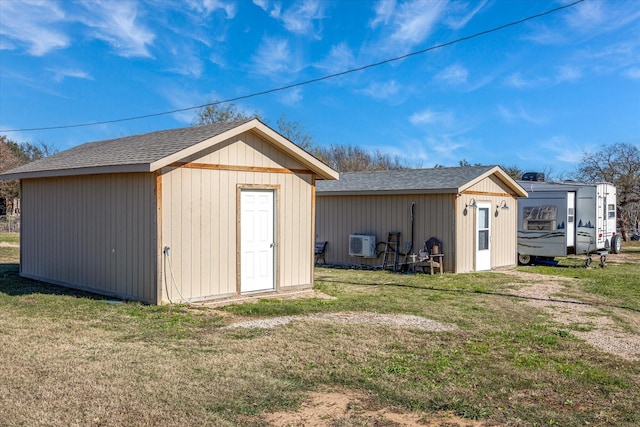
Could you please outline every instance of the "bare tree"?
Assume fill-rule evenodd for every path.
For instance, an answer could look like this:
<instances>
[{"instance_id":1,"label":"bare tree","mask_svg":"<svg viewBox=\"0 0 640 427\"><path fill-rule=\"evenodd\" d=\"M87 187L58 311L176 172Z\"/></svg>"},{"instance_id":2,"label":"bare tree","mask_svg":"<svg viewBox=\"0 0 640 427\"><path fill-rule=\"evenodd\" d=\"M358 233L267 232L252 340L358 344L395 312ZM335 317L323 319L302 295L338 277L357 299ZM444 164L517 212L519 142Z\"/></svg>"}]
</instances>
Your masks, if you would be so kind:
<instances>
[{"instance_id":1,"label":"bare tree","mask_svg":"<svg viewBox=\"0 0 640 427\"><path fill-rule=\"evenodd\" d=\"M277 121L277 131L297 145L313 154L335 169L341 172L405 169L412 167L400 161L399 157L393 157L378 150L368 151L357 146L340 145L332 146L328 148L316 147L313 136L306 132L304 126L297 122L288 120L286 114L282 114ZM213 103L198 110L192 124L199 125L248 119L255 117L260 118L258 114L250 115L243 113L234 103L222 105Z\"/></svg>"},{"instance_id":2,"label":"bare tree","mask_svg":"<svg viewBox=\"0 0 640 427\"><path fill-rule=\"evenodd\" d=\"M398 157L393 157L378 150L370 152L356 146L342 145L333 145L329 147L323 147L315 149L315 155L333 168L341 172L372 171L402 169L408 169L410 166L401 162Z\"/></svg>"},{"instance_id":3,"label":"bare tree","mask_svg":"<svg viewBox=\"0 0 640 427\"><path fill-rule=\"evenodd\" d=\"M282 135L302 148L309 151L313 149L315 145L313 137L307 133L303 125L297 122L287 120L286 114L283 114L277 121L278 130Z\"/></svg>"},{"instance_id":4,"label":"bare tree","mask_svg":"<svg viewBox=\"0 0 640 427\"><path fill-rule=\"evenodd\" d=\"M42 143L35 145L28 143L18 143L9 139L5 135L0 135L0 173L16 167L47 156L56 152L55 147ZM18 198L20 193L19 180L0 180L0 215L14 212L14 200Z\"/></svg>"},{"instance_id":5,"label":"bare tree","mask_svg":"<svg viewBox=\"0 0 640 427\"><path fill-rule=\"evenodd\" d=\"M13 200L19 196L19 180L14 180L8 181L4 180L0 180L0 215L5 215L7 211L12 212L12 208ZM8 144L6 136L0 136L0 173L20 165L20 161Z\"/></svg>"},{"instance_id":6,"label":"bare tree","mask_svg":"<svg viewBox=\"0 0 640 427\"><path fill-rule=\"evenodd\" d=\"M514 166L508 166L502 165L500 166L512 179L517 180L521 180L523 175L526 172L517 166L513 165Z\"/></svg>"},{"instance_id":7,"label":"bare tree","mask_svg":"<svg viewBox=\"0 0 640 427\"><path fill-rule=\"evenodd\" d=\"M608 182L613 184L617 187L618 219L619 225L622 231L623 240L627 241L632 227L637 227L640 220L636 206L640 201L640 148L624 143L617 143L594 153L584 153L581 161L573 177L579 181L590 182Z\"/></svg>"},{"instance_id":8,"label":"bare tree","mask_svg":"<svg viewBox=\"0 0 640 427\"><path fill-rule=\"evenodd\" d=\"M195 126L217 123L225 123L235 121L251 119L259 116L256 112L249 114L242 112L234 103L224 104L217 104L216 101L196 111L196 115L191 124Z\"/></svg>"},{"instance_id":9,"label":"bare tree","mask_svg":"<svg viewBox=\"0 0 640 427\"><path fill-rule=\"evenodd\" d=\"M247 120L253 118L258 118L265 121L257 112L250 114L241 111L239 107L232 103L223 105L215 102L196 111L196 115L191 123L195 126L217 123L224 123L241 120ZM306 132L305 127L298 122L288 120L284 113L277 121L278 132L300 147L308 151L314 149L314 141L312 136Z\"/></svg>"}]
</instances>

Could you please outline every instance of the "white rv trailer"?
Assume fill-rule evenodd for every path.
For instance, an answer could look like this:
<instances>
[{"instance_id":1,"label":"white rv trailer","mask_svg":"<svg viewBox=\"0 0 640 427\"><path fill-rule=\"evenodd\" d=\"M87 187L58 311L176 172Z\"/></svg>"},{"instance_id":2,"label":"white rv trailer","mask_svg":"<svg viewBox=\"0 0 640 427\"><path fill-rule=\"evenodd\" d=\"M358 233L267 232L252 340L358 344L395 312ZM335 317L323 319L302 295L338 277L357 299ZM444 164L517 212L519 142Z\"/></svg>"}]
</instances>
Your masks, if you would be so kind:
<instances>
[{"instance_id":1,"label":"white rv trailer","mask_svg":"<svg viewBox=\"0 0 640 427\"><path fill-rule=\"evenodd\" d=\"M526 265L537 259L551 259L572 254L589 254L595 252L608 251L619 254L621 247L620 237L616 232L616 187L608 183L588 184L569 182L518 181L520 185L528 192L528 198L518 198L518 231L517 238L519 263Z\"/></svg>"}]
</instances>

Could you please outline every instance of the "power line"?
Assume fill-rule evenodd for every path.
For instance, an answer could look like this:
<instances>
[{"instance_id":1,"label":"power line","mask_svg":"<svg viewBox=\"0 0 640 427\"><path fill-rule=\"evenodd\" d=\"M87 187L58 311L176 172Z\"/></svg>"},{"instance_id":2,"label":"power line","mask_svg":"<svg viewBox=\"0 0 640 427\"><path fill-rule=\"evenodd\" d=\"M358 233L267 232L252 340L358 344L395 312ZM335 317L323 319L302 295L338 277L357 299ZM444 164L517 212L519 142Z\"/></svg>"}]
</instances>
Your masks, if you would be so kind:
<instances>
[{"instance_id":1,"label":"power line","mask_svg":"<svg viewBox=\"0 0 640 427\"><path fill-rule=\"evenodd\" d=\"M218 105L251 98L323 81L387 64L405 59L466 41L492 33L536 19L574 6L586 0L577 0L572 3L568 4L534 15L515 21L505 24L448 42L436 45L400 56L340 72L304 81L245 95L200 105L156 113L117 119L68 125L64 125L44 127L13 129L2 129L0 132L38 131L64 129L102 125L143 119L193 110L205 107Z\"/></svg>"}]
</instances>

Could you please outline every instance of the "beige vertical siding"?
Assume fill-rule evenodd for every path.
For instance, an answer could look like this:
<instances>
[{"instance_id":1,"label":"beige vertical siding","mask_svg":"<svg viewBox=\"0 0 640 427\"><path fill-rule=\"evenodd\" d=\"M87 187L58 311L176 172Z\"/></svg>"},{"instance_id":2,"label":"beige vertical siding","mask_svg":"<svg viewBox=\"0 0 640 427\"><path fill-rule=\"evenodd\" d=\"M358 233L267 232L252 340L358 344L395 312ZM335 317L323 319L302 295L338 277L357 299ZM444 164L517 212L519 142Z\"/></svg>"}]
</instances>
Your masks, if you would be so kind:
<instances>
[{"instance_id":1,"label":"beige vertical siding","mask_svg":"<svg viewBox=\"0 0 640 427\"><path fill-rule=\"evenodd\" d=\"M517 215L517 199L509 188L501 181L492 175L465 190L457 202L457 218L458 227L456 240L458 249L457 260L457 272L466 272L475 271L476 223L476 209L465 209L465 205L470 203L474 198L476 202L489 202L492 207L490 212L491 216L491 267L496 268L516 265L517 261L517 229L516 225ZM506 202L510 209L506 210L496 208L502 201Z\"/></svg>"},{"instance_id":2,"label":"beige vertical siding","mask_svg":"<svg viewBox=\"0 0 640 427\"><path fill-rule=\"evenodd\" d=\"M492 239L491 254L492 268L516 265L516 237L517 200L509 189L496 176L489 176L467 189L459 196L452 194L414 195L346 195L342 196L318 194L316 209L316 239L329 242L326 251L326 259L328 263L378 266L382 265L382 256L372 259L348 256L348 239L350 234L374 234L378 241L386 241L388 231L400 231L402 242L410 241L410 204L415 201L415 227L413 252L417 252L428 238L434 236L442 241L445 258L445 271L461 273L475 271L475 239L476 209L464 208L473 198L478 202L490 202L492 206L491 215ZM509 210L495 209L503 199L508 204ZM378 248L383 250L382 243Z\"/></svg>"},{"instance_id":3,"label":"beige vertical siding","mask_svg":"<svg viewBox=\"0 0 640 427\"><path fill-rule=\"evenodd\" d=\"M162 172L162 245L171 247L170 257L163 259L168 280L163 283L163 299L172 301L208 299L238 294L237 231L237 192L242 187L263 188L276 188L276 234L279 238L276 255L276 287L280 290L302 286L312 286L313 267L310 261L313 245L311 230L313 226L312 207L313 175L302 171L304 167L251 132L247 132L172 167L164 168Z\"/></svg>"},{"instance_id":4,"label":"beige vertical siding","mask_svg":"<svg viewBox=\"0 0 640 427\"><path fill-rule=\"evenodd\" d=\"M21 275L109 295L156 303L156 249L154 176L150 174L112 174L36 179L26 179L22 181L22 196Z\"/></svg>"},{"instance_id":5,"label":"beige vertical siding","mask_svg":"<svg viewBox=\"0 0 640 427\"><path fill-rule=\"evenodd\" d=\"M382 264L382 255L373 259L349 256L349 234L368 234L375 235L378 242L385 242L389 232L401 231L401 246L411 241L411 228L410 213L411 203L415 202L414 213L414 232L413 251L417 253L423 246L425 241L431 237L435 237L442 241L445 258L444 270L452 272L455 258L455 227L454 204L455 194L427 195L355 195L334 196L318 194L316 205L316 240L329 242L326 249L326 263L378 266ZM381 244L377 247L381 250L385 247Z\"/></svg>"}]
</instances>

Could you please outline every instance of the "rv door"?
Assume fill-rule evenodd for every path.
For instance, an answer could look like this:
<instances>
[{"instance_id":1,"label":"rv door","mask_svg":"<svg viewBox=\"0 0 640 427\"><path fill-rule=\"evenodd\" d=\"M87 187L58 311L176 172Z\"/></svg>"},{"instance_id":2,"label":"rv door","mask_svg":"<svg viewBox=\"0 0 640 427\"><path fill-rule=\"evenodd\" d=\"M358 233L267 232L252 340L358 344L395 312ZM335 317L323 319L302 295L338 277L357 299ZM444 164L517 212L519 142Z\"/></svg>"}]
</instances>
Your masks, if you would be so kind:
<instances>
[{"instance_id":1,"label":"rv door","mask_svg":"<svg viewBox=\"0 0 640 427\"><path fill-rule=\"evenodd\" d=\"M567 245L568 253L575 253L575 204L576 192L567 192L567 210L566 229L566 233Z\"/></svg>"}]
</instances>

